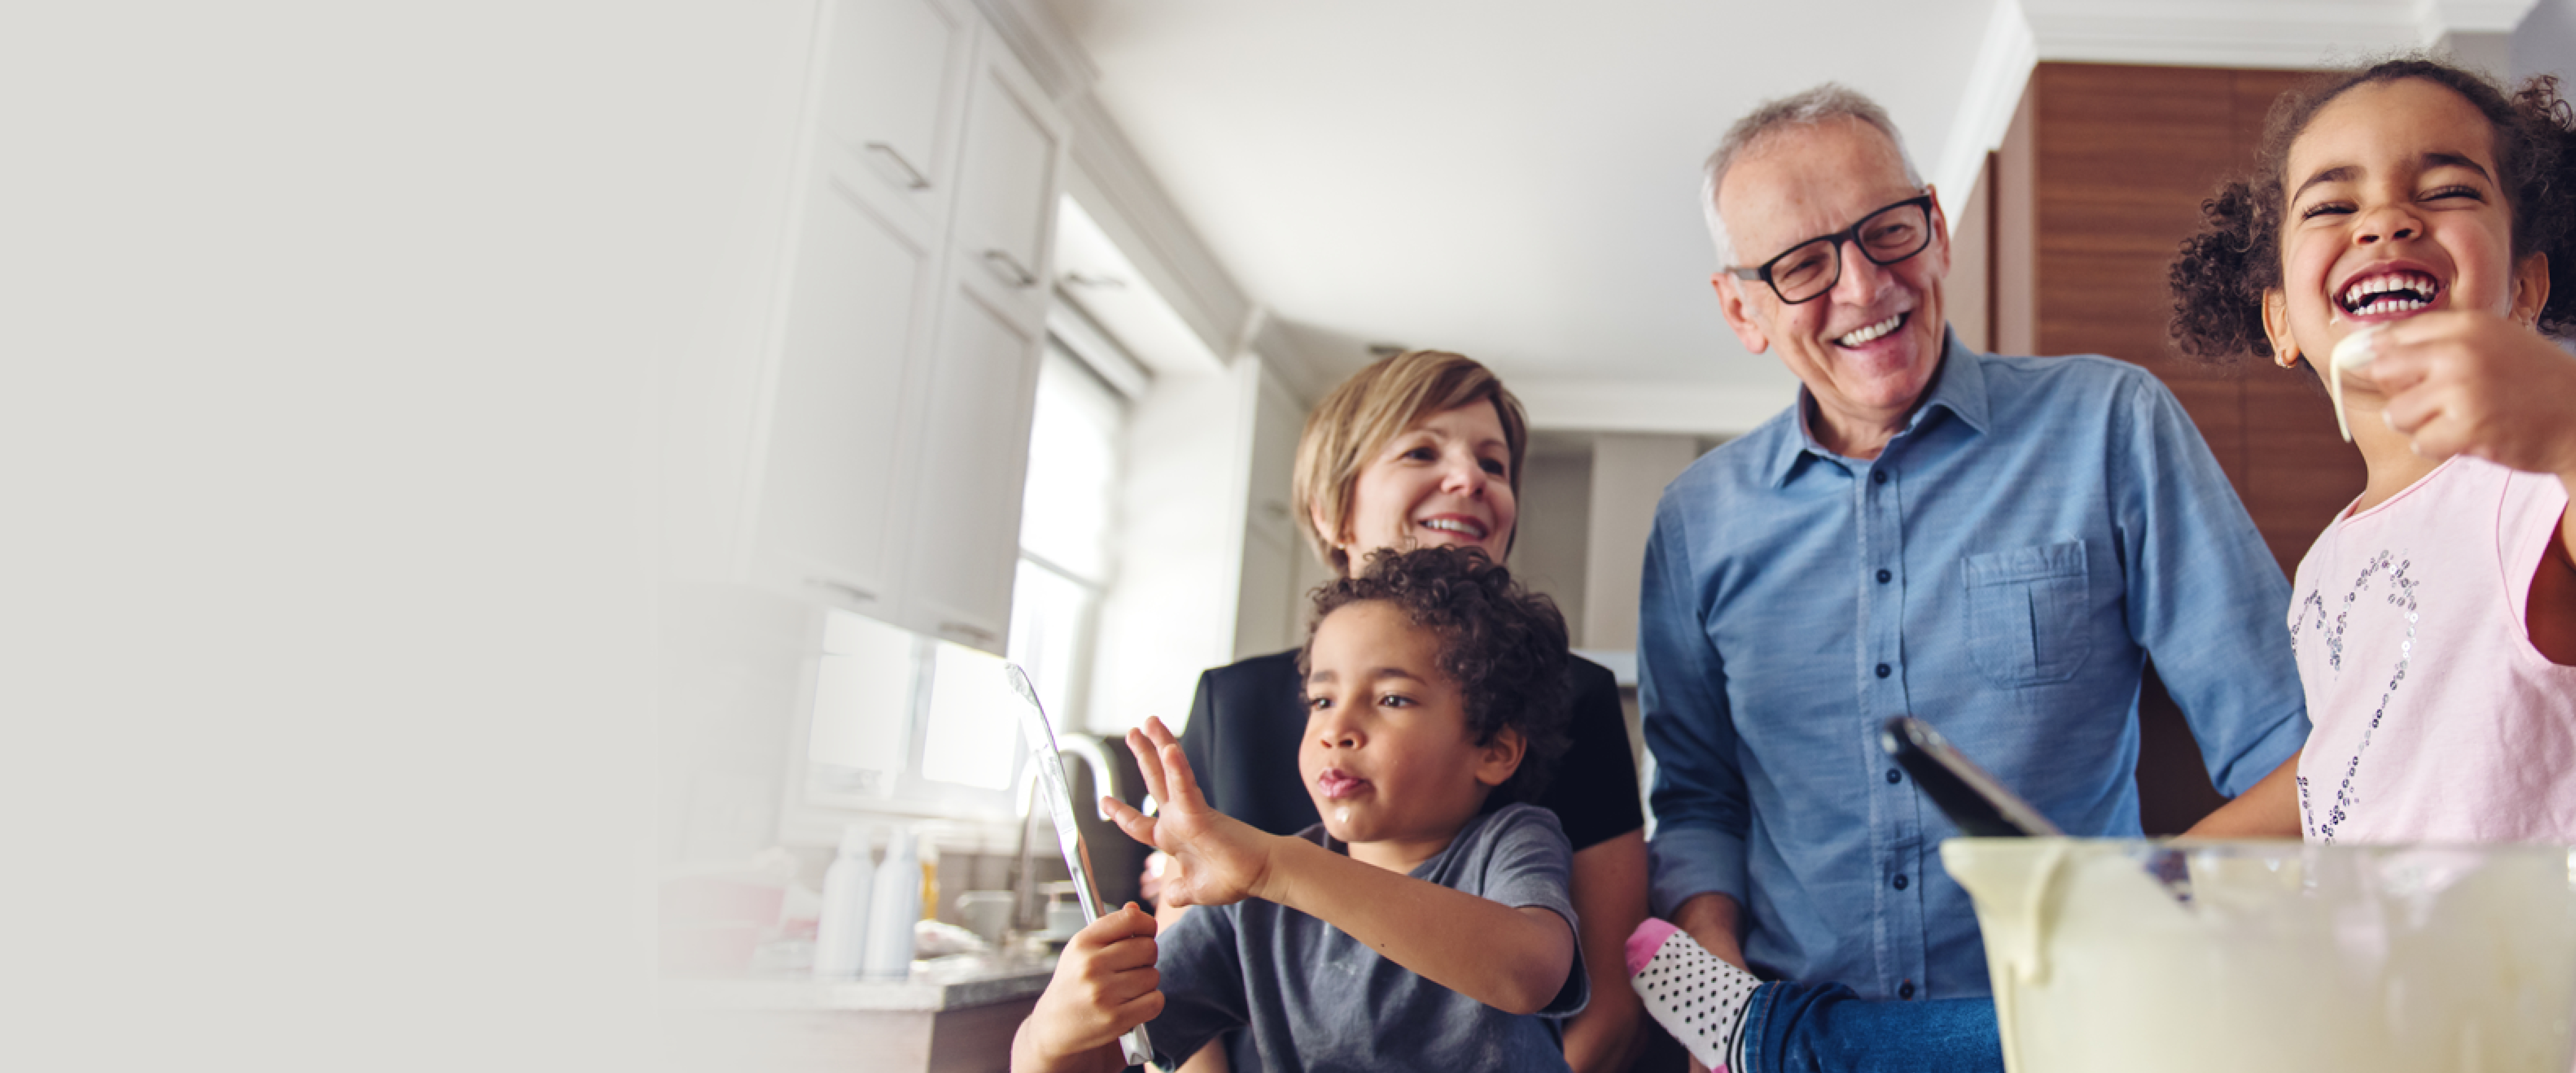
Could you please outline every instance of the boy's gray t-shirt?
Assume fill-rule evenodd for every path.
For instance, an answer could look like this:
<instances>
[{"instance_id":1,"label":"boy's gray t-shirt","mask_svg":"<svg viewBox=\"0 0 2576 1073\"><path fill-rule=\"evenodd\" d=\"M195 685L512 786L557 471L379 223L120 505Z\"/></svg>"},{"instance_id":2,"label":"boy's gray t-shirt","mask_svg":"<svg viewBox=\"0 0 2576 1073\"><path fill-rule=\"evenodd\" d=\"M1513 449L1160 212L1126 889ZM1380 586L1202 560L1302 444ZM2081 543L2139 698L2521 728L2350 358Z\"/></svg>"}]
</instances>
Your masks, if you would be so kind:
<instances>
[{"instance_id":1,"label":"boy's gray t-shirt","mask_svg":"<svg viewBox=\"0 0 2576 1073\"><path fill-rule=\"evenodd\" d=\"M1512 1015L1429 981L1316 918L1255 898L1231 905L1194 910L1159 939L1157 965L1167 1006L1148 1027L1156 1050L1174 1068L1220 1031L1247 1026L1251 1045L1271 1073L1355 1070L1565 1070L1559 1020L1580 1011L1589 999L1579 944L1560 992L1538 1015ZM1553 812L1517 803L1476 817L1442 850L1409 875L1513 907L1543 907L1564 918L1572 935L1580 934L1568 892L1571 851ZM1346 854L1318 824L1297 836Z\"/></svg>"}]
</instances>

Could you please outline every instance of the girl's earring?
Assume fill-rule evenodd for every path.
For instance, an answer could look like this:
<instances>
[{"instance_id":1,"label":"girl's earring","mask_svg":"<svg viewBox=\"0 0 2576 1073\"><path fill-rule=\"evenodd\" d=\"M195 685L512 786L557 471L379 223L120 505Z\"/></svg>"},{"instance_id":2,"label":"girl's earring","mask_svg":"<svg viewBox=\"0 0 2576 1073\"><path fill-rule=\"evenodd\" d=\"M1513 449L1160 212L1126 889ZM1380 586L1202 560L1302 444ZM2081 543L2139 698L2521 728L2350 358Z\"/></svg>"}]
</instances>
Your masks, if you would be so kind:
<instances>
[{"instance_id":1,"label":"girl's earring","mask_svg":"<svg viewBox=\"0 0 2576 1073\"><path fill-rule=\"evenodd\" d=\"M2295 369L2302 356L2298 350L2285 350L2276 354L2276 365L2285 370Z\"/></svg>"}]
</instances>

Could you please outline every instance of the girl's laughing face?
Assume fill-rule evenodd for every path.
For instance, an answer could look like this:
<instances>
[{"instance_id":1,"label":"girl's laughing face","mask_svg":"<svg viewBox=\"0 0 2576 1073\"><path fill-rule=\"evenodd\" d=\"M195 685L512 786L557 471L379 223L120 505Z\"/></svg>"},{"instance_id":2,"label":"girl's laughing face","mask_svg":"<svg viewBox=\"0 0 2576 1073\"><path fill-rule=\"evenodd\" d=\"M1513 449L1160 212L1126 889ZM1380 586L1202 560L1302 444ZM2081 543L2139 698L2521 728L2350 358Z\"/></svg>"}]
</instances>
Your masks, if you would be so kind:
<instances>
[{"instance_id":1,"label":"girl's laughing face","mask_svg":"<svg viewBox=\"0 0 2576 1073\"><path fill-rule=\"evenodd\" d=\"M2512 263L2510 212L2500 182L2492 125L2468 100L2446 87L2418 78L2354 87L2318 111L2291 148L2284 176L2288 200L2281 227L2282 286L2265 294L2265 327L2275 353L2322 363L2338 340L2362 327L2401 320L2433 309L2482 310L2528 322L2538 314L2538 302L2523 310L2525 291Z\"/></svg>"}]
</instances>

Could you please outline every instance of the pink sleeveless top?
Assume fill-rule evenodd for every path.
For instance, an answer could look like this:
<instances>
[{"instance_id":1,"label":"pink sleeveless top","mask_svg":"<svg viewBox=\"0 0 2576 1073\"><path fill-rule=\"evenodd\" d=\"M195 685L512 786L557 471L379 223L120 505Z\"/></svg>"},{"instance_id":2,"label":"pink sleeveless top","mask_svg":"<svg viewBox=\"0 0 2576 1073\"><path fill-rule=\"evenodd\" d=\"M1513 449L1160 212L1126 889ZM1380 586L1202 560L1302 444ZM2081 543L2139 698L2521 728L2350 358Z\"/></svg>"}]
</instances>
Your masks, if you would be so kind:
<instances>
[{"instance_id":1,"label":"pink sleeveless top","mask_svg":"<svg viewBox=\"0 0 2576 1073\"><path fill-rule=\"evenodd\" d=\"M2478 459L2458 456L2370 511L2342 515L2322 533L2298 567L2288 625L2313 729L2300 758L2298 784L2304 833L2309 842L2576 842L2576 668L2553 664L2528 641L2525 607L2534 573L2554 541L2569 498L2556 477L2516 472Z\"/></svg>"}]
</instances>

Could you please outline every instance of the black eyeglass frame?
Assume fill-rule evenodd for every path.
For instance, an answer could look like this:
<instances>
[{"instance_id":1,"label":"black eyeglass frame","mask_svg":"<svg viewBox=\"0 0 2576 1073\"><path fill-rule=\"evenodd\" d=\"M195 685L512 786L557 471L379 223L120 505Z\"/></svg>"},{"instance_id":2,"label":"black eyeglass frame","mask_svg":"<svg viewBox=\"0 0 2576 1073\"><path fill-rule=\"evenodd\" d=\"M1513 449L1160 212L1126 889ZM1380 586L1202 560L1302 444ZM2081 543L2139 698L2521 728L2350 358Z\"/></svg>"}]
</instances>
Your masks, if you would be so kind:
<instances>
[{"instance_id":1,"label":"black eyeglass frame","mask_svg":"<svg viewBox=\"0 0 2576 1073\"><path fill-rule=\"evenodd\" d=\"M1874 264L1884 267L1902 262L1920 254L1931 245L1934 229L1929 225L1936 206L1936 196L1928 192L1885 205L1866 214L1847 229L1799 242L1757 267L1725 269L1727 273L1742 280L1763 282L1771 288L1783 304L1801 304L1825 296L1838 284L1843 263L1841 249L1847 241ZM1906 207L1921 207L1924 213L1923 243L1905 253L1882 261L1860 237L1864 227L1889 212ZM1790 299L1772 276L1775 266L1792 254L1818 242L1825 242L1834 262L1832 275L1819 290L1802 298Z\"/></svg>"}]
</instances>

